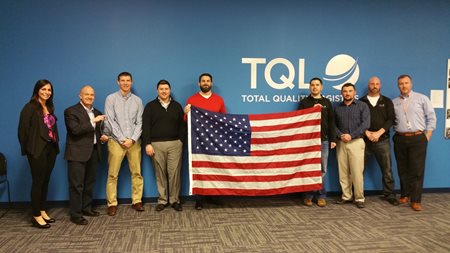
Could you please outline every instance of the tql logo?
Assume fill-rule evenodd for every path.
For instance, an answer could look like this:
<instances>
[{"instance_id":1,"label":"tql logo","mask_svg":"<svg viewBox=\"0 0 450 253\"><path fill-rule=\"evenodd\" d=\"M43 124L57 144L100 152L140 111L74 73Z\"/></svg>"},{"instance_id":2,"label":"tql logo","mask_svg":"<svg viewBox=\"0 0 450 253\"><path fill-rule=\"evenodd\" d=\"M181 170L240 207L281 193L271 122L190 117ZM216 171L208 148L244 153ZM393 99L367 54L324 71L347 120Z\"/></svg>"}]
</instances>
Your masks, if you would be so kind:
<instances>
[{"instance_id":1,"label":"tql logo","mask_svg":"<svg viewBox=\"0 0 450 253\"><path fill-rule=\"evenodd\" d=\"M257 89L257 84L258 64L266 64L265 68L264 75L266 83L271 87L275 89L283 89L288 88L292 89L296 86L293 82L296 74L295 68L292 62L284 58L277 58L273 59L267 63L266 58L242 58L242 64L250 64L250 70L251 74L250 81L250 85L251 89ZM324 80L330 82L334 89L340 90L342 85L348 82L355 84L359 77L359 67L356 60L351 56L344 54L339 54L330 59L326 67ZM300 58L298 62L298 89L309 89L309 84L305 82L305 59ZM282 82L275 82L272 77L272 68L279 64L283 65L288 71L288 75L281 75L278 79Z\"/></svg>"}]
</instances>

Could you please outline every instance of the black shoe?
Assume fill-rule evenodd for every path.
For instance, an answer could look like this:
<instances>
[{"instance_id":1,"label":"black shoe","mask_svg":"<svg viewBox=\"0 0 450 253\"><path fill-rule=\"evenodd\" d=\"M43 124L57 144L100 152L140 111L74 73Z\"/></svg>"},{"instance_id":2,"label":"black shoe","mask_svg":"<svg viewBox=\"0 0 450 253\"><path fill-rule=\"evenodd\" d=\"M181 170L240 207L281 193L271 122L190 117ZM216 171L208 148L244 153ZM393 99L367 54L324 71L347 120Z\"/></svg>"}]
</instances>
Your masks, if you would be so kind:
<instances>
[{"instance_id":1,"label":"black shoe","mask_svg":"<svg viewBox=\"0 0 450 253\"><path fill-rule=\"evenodd\" d=\"M172 204L172 208L176 210L177 211L182 211L182 207L180 203L177 202Z\"/></svg>"},{"instance_id":2,"label":"black shoe","mask_svg":"<svg viewBox=\"0 0 450 253\"><path fill-rule=\"evenodd\" d=\"M203 204L202 200L196 200L195 207L196 210L202 210L203 208Z\"/></svg>"},{"instance_id":3,"label":"black shoe","mask_svg":"<svg viewBox=\"0 0 450 253\"><path fill-rule=\"evenodd\" d=\"M397 206L400 204L398 200L394 197L392 198L385 199L392 205Z\"/></svg>"},{"instance_id":4,"label":"black shoe","mask_svg":"<svg viewBox=\"0 0 450 253\"><path fill-rule=\"evenodd\" d=\"M164 204L157 204L156 208L154 209L159 212L165 209L166 205Z\"/></svg>"},{"instance_id":5,"label":"black shoe","mask_svg":"<svg viewBox=\"0 0 450 253\"><path fill-rule=\"evenodd\" d=\"M358 208L364 208L365 207L364 202L360 201L356 201L355 204Z\"/></svg>"},{"instance_id":6,"label":"black shoe","mask_svg":"<svg viewBox=\"0 0 450 253\"><path fill-rule=\"evenodd\" d=\"M96 211L85 211L81 213L84 214L82 215L93 217L100 216L100 212Z\"/></svg>"},{"instance_id":7,"label":"black shoe","mask_svg":"<svg viewBox=\"0 0 450 253\"><path fill-rule=\"evenodd\" d=\"M353 201L349 200L345 200L341 198L340 199L335 202L335 203L340 205L348 203L351 203Z\"/></svg>"},{"instance_id":8,"label":"black shoe","mask_svg":"<svg viewBox=\"0 0 450 253\"><path fill-rule=\"evenodd\" d=\"M48 219L43 218L46 223L54 223L57 221L53 218L51 218L47 220Z\"/></svg>"},{"instance_id":9,"label":"black shoe","mask_svg":"<svg viewBox=\"0 0 450 253\"><path fill-rule=\"evenodd\" d=\"M35 227L42 229L46 229L51 227L51 225L47 223L43 225L39 224L33 217L32 220L32 225Z\"/></svg>"},{"instance_id":10,"label":"black shoe","mask_svg":"<svg viewBox=\"0 0 450 253\"><path fill-rule=\"evenodd\" d=\"M88 222L85 218L81 216L82 217L72 217L70 218L71 222L72 222L78 225L87 225L88 223Z\"/></svg>"}]
</instances>

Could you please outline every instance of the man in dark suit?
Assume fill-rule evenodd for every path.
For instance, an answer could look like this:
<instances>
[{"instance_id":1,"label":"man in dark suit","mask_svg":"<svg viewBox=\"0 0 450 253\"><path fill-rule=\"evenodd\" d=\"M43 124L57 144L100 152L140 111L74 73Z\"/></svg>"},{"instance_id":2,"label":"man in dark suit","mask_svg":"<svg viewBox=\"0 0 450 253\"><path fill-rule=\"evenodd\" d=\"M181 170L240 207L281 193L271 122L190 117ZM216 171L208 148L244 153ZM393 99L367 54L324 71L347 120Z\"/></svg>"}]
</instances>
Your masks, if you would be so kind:
<instances>
[{"instance_id":1,"label":"man in dark suit","mask_svg":"<svg viewBox=\"0 0 450 253\"><path fill-rule=\"evenodd\" d=\"M66 146L64 158L68 161L68 174L69 190L70 212L72 222L79 225L85 225L89 222L82 216L98 216L99 212L92 210L92 196L96 178L96 170L101 158L101 143L108 140L107 135L102 135L101 130L102 124L106 117L98 110L93 107L95 96L94 90L91 86L87 85L81 89L79 96L80 102L68 108L64 112L65 122L67 131Z\"/></svg>"}]
</instances>

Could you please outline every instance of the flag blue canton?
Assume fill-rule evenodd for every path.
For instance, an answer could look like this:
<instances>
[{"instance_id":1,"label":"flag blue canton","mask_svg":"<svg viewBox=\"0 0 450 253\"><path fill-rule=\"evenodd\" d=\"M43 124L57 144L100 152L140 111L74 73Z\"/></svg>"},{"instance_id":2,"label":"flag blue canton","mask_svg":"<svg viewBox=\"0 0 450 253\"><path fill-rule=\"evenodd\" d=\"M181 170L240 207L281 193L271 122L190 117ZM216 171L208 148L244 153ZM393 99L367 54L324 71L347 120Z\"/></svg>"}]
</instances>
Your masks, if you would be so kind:
<instances>
[{"instance_id":1,"label":"flag blue canton","mask_svg":"<svg viewBox=\"0 0 450 253\"><path fill-rule=\"evenodd\" d=\"M191 127L192 153L200 154L217 155L242 156L250 156L250 149L251 129L249 119L247 115L222 114L209 111L198 108L192 108L191 113Z\"/></svg>"}]
</instances>

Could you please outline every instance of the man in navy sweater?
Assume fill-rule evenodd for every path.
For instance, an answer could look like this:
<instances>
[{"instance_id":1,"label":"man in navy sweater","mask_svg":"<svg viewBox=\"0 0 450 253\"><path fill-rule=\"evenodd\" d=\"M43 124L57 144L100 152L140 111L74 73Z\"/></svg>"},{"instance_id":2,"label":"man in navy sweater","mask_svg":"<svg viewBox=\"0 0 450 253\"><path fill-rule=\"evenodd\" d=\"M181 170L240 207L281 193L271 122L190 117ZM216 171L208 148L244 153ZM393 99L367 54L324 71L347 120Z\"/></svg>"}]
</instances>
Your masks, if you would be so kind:
<instances>
[{"instance_id":1,"label":"man in navy sweater","mask_svg":"<svg viewBox=\"0 0 450 253\"><path fill-rule=\"evenodd\" d=\"M180 104L171 98L171 87L169 82L165 80L160 80L157 85L157 89L158 97L149 103L144 107L143 120L142 145L147 155L151 157L156 177L157 187L159 194L158 203L156 207L156 211L162 211L166 206L170 205L177 211L182 211L182 207L179 198L181 185L180 174L182 162L182 148L186 133L186 124L183 118L184 114L183 110Z\"/></svg>"}]
</instances>

